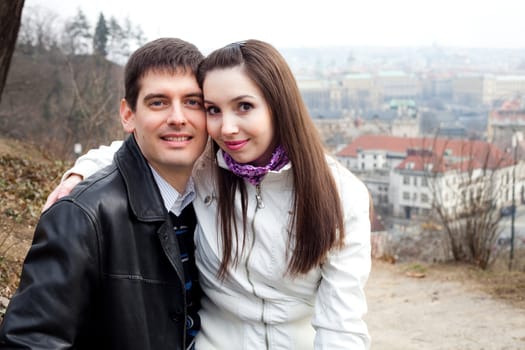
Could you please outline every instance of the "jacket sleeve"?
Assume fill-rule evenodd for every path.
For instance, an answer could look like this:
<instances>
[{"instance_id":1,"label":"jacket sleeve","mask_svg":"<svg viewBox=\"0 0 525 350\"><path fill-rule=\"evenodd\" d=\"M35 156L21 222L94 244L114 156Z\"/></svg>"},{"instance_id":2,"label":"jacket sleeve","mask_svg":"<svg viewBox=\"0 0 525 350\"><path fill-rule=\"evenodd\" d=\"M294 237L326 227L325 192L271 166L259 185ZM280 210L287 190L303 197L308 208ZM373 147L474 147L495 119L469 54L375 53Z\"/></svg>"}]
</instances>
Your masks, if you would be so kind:
<instances>
[{"instance_id":1,"label":"jacket sleeve","mask_svg":"<svg viewBox=\"0 0 525 350\"><path fill-rule=\"evenodd\" d=\"M0 349L50 349L57 350L74 348L76 340L89 321L89 313L93 311L89 304L95 299L98 267L98 245L96 237L95 225L86 212L67 199L58 202L43 214L37 226L32 244L24 262L19 286L8 306L0 331Z\"/></svg>"},{"instance_id":2,"label":"jacket sleeve","mask_svg":"<svg viewBox=\"0 0 525 350\"><path fill-rule=\"evenodd\" d=\"M343 248L332 250L321 269L322 278L316 298L314 316L312 322L316 332L314 346L316 350L327 349L335 350L340 349L368 349L370 345L370 339L366 324L363 318L367 310L367 304L364 289L371 267L370 221L369 216L369 194L363 183L356 178L345 169L340 169L339 178L335 174L336 180L339 184L339 191L345 215L345 244Z\"/></svg>"},{"instance_id":3,"label":"jacket sleeve","mask_svg":"<svg viewBox=\"0 0 525 350\"><path fill-rule=\"evenodd\" d=\"M91 149L85 154L79 157L72 168L66 171L62 177L62 181L72 174L77 174L83 176L84 179L90 176L99 170L111 164L115 153L120 148L124 141L114 141L108 146L103 145L95 149Z\"/></svg>"}]
</instances>

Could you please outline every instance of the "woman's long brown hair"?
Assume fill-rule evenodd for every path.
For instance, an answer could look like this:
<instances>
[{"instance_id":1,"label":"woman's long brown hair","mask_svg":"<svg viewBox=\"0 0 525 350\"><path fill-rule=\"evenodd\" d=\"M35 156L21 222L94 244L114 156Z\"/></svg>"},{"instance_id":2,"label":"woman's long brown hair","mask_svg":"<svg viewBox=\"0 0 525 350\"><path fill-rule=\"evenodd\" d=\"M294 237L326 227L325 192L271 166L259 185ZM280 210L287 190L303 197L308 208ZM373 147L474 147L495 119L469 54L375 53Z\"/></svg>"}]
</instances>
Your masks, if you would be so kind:
<instances>
[{"instance_id":1,"label":"woman's long brown hair","mask_svg":"<svg viewBox=\"0 0 525 350\"><path fill-rule=\"evenodd\" d=\"M277 140L285 149L292 165L294 187L293 212L289 230L290 234L288 243L292 250L288 271L293 275L307 272L324 261L330 249L342 246L344 238L344 222L342 206L337 187L327 162L323 144L303 101L295 79L286 61L272 45L256 40L250 40L226 46L211 53L200 66L197 77L201 88L206 77L206 73L212 70L242 66L244 70L262 92L271 111ZM219 217L223 247L223 257L218 277L224 278L230 266L237 264L240 254L239 249L232 254L233 242L239 239L239 229L235 221L234 200L238 189L242 205L242 244L240 250L244 249L247 223L246 217L247 201L246 188L243 180L225 169L217 169L217 182ZM218 151L218 145L214 142L213 152Z\"/></svg>"}]
</instances>

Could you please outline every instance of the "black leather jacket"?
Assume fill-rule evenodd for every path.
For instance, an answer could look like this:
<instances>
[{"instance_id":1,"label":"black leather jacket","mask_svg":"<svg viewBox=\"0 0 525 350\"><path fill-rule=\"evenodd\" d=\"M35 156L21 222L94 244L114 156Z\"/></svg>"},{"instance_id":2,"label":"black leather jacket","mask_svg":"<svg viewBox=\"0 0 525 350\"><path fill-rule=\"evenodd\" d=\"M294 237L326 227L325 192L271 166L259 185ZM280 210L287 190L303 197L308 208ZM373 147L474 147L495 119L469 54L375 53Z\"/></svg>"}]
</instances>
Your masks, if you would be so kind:
<instances>
[{"instance_id":1,"label":"black leather jacket","mask_svg":"<svg viewBox=\"0 0 525 350\"><path fill-rule=\"evenodd\" d=\"M131 135L116 154L114 164L108 167L77 186L71 195L59 201L43 214L37 226L32 246L25 260L19 288L11 301L0 330L0 349L89 349L164 350L183 349L185 329L185 297L183 283L184 279L178 244L160 194L150 170L135 141ZM195 216L192 212L193 226Z\"/></svg>"}]
</instances>

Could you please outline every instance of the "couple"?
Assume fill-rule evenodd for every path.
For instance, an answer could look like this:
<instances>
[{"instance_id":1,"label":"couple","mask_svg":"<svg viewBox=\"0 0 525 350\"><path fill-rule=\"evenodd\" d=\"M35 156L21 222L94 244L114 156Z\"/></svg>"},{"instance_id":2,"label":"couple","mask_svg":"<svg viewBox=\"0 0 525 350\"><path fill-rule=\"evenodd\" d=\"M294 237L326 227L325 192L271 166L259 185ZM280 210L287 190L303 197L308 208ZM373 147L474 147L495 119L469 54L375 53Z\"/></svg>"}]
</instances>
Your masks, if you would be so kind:
<instances>
[{"instance_id":1,"label":"couple","mask_svg":"<svg viewBox=\"0 0 525 350\"><path fill-rule=\"evenodd\" d=\"M303 103L293 75L282 56L271 45L255 40L231 44L203 58L195 46L178 39L157 39L134 52L125 67L125 98L121 101L120 113L123 126L130 135L116 152L111 165L93 175L44 212L36 228L34 241L25 261L19 289L11 301L0 331L0 349L198 349L368 349L369 337L363 318L367 306L363 289L370 270L369 197L364 185L323 151L321 141ZM118 142L92 151L77 161L71 172L87 176L110 162ZM53 201L58 192L77 183L72 175L50 197ZM213 142L200 159L210 135Z\"/></svg>"}]
</instances>

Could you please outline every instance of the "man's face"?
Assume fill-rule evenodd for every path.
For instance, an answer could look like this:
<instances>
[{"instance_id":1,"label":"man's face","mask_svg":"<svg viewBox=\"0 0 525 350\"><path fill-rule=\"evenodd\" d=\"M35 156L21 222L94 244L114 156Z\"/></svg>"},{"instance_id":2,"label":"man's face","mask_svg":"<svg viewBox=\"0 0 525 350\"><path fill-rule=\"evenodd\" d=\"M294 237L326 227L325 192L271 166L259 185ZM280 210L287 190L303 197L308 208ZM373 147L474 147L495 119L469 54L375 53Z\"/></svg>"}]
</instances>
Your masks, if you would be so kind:
<instances>
[{"instance_id":1,"label":"man's face","mask_svg":"<svg viewBox=\"0 0 525 350\"><path fill-rule=\"evenodd\" d=\"M163 177L169 182L175 176L190 175L195 162L204 150L207 140L205 113L203 109L202 93L197 83L195 76L190 72L177 72L173 73L149 71L140 81L140 88L135 112L133 112L124 99L121 103L120 113L124 129L128 132L133 132L137 142L143 154L151 166Z\"/></svg>"}]
</instances>

